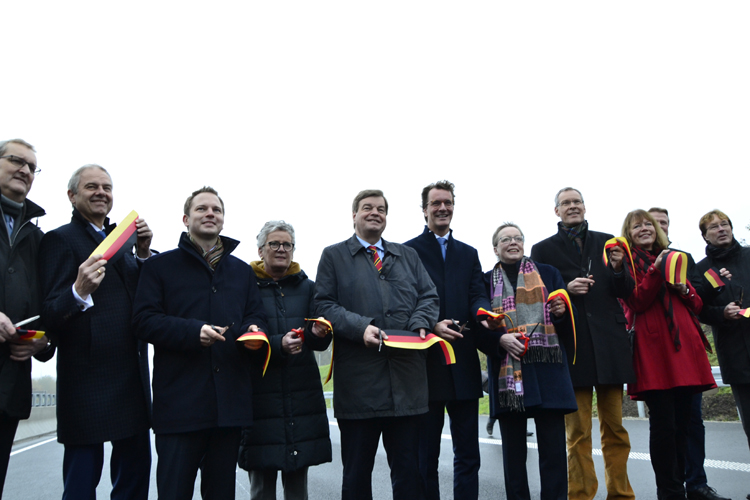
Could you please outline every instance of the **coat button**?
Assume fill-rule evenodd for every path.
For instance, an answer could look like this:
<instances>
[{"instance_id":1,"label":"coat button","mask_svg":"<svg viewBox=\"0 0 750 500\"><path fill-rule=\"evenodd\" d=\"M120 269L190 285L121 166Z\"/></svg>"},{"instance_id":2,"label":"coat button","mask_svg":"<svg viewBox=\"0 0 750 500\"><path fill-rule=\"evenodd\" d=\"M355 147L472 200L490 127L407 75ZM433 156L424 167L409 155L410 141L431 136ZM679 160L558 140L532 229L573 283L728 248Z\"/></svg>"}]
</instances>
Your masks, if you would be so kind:
<instances>
[{"instance_id":1,"label":"coat button","mask_svg":"<svg viewBox=\"0 0 750 500\"><path fill-rule=\"evenodd\" d=\"M391 313L386 313L386 317L390 317L391 315Z\"/></svg>"},{"instance_id":2,"label":"coat button","mask_svg":"<svg viewBox=\"0 0 750 500\"><path fill-rule=\"evenodd\" d=\"M589 314L587 311L587 317L591 317L592 316L590 312Z\"/></svg>"},{"instance_id":3,"label":"coat button","mask_svg":"<svg viewBox=\"0 0 750 500\"><path fill-rule=\"evenodd\" d=\"M215 367L214 368L214 372L218 373L220 370L221 369L217 366Z\"/></svg>"},{"instance_id":4,"label":"coat button","mask_svg":"<svg viewBox=\"0 0 750 500\"><path fill-rule=\"evenodd\" d=\"M295 454L295 456L299 453L295 450L293 453L294 456Z\"/></svg>"},{"instance_id":5,"label":"coat button","mask_svg":"<svg viewBox=\"0 0 750 500\"><path fill-rule=\"evenodd\" d=\"M212 286L212 292L215 293L217 292L217 290L215 286Z\"/></svg>"},{"instance_id":6,"label":"coat button","mask_svg":"<svg viewBox=\"0 0 750 500\"><path fill-rule=\"evenodd\" d=\"M8 270L8 272L9 274L13 274L15 271L13 267L9 267Z\"/></svg>"},{"instance_id":7,"label":"coat button","mask_svg":"<svg viewBox=\"0 0 750 500\"><path fill-rule=\"evenodd\" d=\"M292 426L294 425L294 422L290 422L289 425Z\"/></svg>"},{"instance_id":8,"label":"coat button","mask_svg":"<svg viewBox=\"0 0 750 500\"><path fill-rule=\"evenodd\" d=\"M385 278L385 276L381 274L380 277L381 280L384 280Z\"/></svg>"}]
</instances>

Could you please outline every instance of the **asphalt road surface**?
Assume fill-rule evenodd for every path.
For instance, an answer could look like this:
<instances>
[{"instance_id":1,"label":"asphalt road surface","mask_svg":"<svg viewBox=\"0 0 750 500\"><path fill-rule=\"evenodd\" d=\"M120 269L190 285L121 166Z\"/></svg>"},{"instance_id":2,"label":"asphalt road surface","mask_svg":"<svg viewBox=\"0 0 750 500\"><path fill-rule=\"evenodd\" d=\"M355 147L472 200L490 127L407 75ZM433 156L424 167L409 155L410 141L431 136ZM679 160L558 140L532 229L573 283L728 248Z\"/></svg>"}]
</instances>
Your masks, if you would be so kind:
<instances>
[{"instance_id":1,"label":"asphalt road surface","mask_svg":"<svg viewBox=\"0 0 750 500\"><path fill-rule=\"evenodd\" d=\"M62 494L62 466L63 448L53 435L14 445L5 486L4 498L15 500L31 500L60 499ZM721 494L736 500L743 500L750 491L750 453L747 440L739 423L706 422L707 448L706 470L709 482ZM657 498L654 477L648 455L648 421L639 419L628 419L625 424L630 434L632 449L628 467L630 480L638 499L649 500ZM494 431L495 437L488 437L485 431L486 417L479 417L482 466L480 470L480 499L505 499L502 465L502 450L497 424ZM342 468L340 458L339 431L330 412L333 463L312 467L309 474L309 500L340 499ZM452 499L452 449L446 417L440 462L441 499ZM392 498L385 451L380 447L373 475L373 495L376 500ZM532 498L539 498L539 475L535 436L528 438L528 469ZM599 482L598 499L605 499L604 474L599 442L596 435L594 441L594 456ZM250 498L247 474L238 468L235 496L239 499ZM108 499L111 487L108 468L106 464L96 496L101 499ZM155 473L157 456L154 450L150 499L157 499ZM200 499L199 478L196 482L194 498ZM283 498L280 479L276 498ZM110 449L108 444L105 449L107 463ZM535 430L531 419L528 430ZM598 429L598 421L594 420L594 428Z\"/></svg>"}]
</instances>

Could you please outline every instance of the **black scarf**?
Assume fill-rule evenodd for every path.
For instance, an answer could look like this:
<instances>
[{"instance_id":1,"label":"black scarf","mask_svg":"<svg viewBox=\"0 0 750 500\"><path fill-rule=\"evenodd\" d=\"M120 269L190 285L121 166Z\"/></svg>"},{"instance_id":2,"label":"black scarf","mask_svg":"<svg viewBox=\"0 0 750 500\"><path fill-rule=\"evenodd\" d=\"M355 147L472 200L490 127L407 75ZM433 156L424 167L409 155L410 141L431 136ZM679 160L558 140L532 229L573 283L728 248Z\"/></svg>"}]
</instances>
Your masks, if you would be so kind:
<instances>
[{"instance_id":1,"label":"black scarf","mask_svg":"<svg viewBox=\"0 0 750 500\"><path fill-rule=\"evenodd\" d=\"M731 245L728 247L716 247L711 244L707 244L705 252L708 257L715 260L725 260L734 256L738 252L740 252L741 246L737 240L733 238Z\"/></svg>"}]
</instances>

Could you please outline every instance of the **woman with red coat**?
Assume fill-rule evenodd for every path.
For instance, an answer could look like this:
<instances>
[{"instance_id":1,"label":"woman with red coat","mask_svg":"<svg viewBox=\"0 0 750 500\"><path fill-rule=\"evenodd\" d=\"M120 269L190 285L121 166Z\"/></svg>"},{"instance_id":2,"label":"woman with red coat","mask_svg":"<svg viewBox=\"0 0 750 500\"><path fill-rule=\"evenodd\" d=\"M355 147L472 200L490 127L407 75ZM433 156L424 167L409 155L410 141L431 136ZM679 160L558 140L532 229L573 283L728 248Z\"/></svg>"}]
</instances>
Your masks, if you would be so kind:
<instances>
[{"instance_id":1,"label":"woman with red coat","mask_svg":"<svg viewBox=\"0 0 750 500\"><path fill-rule=\"evenodd\" d=\"M645 401L649 409L651 459L656 478L657 496L660 500L686 499L685 470L686 437L689 420L691 395L716 387L705 350L710 349L696 316L702 308L702 301L691 284L671 284L666 281L661 270L662 262L669 252L666 236L650 214L643 210L635 210L626 216L622 229L622 236L628 241L632 256L632 264L619 245L610 251L610 263L615 273L627 272L635 279L635 287L627 300L621 300L629 328L634 329L633 362L637 380L635 384L628 384L628 393L632 399Z\"/></svg>"}]
</instances>

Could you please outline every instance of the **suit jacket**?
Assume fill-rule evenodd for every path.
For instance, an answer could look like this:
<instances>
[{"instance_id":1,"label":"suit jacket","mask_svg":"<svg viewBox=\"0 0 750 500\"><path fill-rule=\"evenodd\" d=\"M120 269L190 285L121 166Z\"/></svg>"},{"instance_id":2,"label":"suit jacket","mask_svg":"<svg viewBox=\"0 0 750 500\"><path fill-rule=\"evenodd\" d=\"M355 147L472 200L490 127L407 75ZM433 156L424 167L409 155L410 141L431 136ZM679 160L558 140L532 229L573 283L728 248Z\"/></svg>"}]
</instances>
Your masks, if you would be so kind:
<instances>
[{"instance_id":1,"label":"suit jacket","mask_svg":"<svg viewBox=\"0 0 750 500\"><path fill-rule=\"evenodd\" d=\"M159 254L144 264L135 299L133 322L138 336L154 345L154 430L156 434L181 433L220 427L244 427L252 425L252 390L250 356L265 357L268 347L263 347L254 354L235 340L252 324L267 332L266 318L257 285L257 278L250 266L231 254L239 242L222 236L224 254L213 271L191 242L187 234L183 232L177 249ZM224 335L225 340L204 348L200 341L200 330L204 324L227 326L235 323Z\"/></svg>"},{"instance_id":2,"label":"suit jacket","mask_svg":"<svg viewBox=\"0 0 750 500\"><path fill-rule=\"evenodd\" d=\"M148 371L147 346L135 337L131 328L132 305L140 267L133 255L125 255L107 267L106 276L92 295L94 307L82 312L75 300L72 290L80 264L87 259L101 241L101 237L75 208L71 222L46 234L40 245L39 266L44 298L42 315L45 325L58 336L57 379L57 407L58 441L64 444L79 445L100 443L130 437L148 428L150 424L150 395ZM115 228L106 219L106 233Z\"/></svg>"},{"instance_id":3,"label":"suit jacket","mask_svg":"<svg viewBox=\"0 0 750 500\"><path fill-rule=\"evenodd\" d=\"M382 272L377 271L371 257L354 235L349 239L324 249L319 263L315 287L315 313L331 321L334 331L334 409L336 418L355 419L417 415L428 412L428 391L424 351L384 347L377 349L364 347L363 336L366 327L371 324L385 331L392 330L416 331L421 328L430 330L437 321L439 299L434 287L416 252L411 248L383 240L386 254L382 258Z\"/></svg>"},{"instance_id":4,"label":"suit jacket","mask_svg":"<svg viewBox=\"0 0 750 500\"><path fill-rule=\"evenodd\" d=\"M563 229L559 228L558 233L534 245L530 256L533 261L554 266L559 270L566 285L575 278L584 276L590 267L595 283L587 294L581 296L571 295L571 301L577 309L577 354L576 365L572 363L575 350L572 338L566 336L561 338L567 353L573 387L586 387L601 384L621 384L635 381L631 351L625 325L625 316L617 298L627 298L632 290L632 281L627 279L627 272L617 279L605 265L602 257L605 242L614 236L609 234L586 230L582 252L578 251L577 244L567 236Z\"/></svg>"},{"instance_id":5,"label":"suit jacket","mask_svg":"<svg viewBox=\"0 0 750 500\"><path fill-rule=\"evenodd\" d=\"M491 310L490 302L486 296L481 266L476 249L453 238L451 230L447 238L447 247L445 260L443 260L441 248L434 234L425 226L424 232L415 238L404 243L416 250L438 293L440 300L440 309L438 320L453 319L462 324L466 323L469 328L462 333L464 337L451 342L456 358L456 364L446 365L441 352L435 349L429 349L427 361L429 396L430 400L435 401L476 399L483 396L480 365L476 351L478 347L485 352L492 354L496 352L498 345L498 336L492 336L475 321L479 307Z\"/></svg>"}]
</instances>

